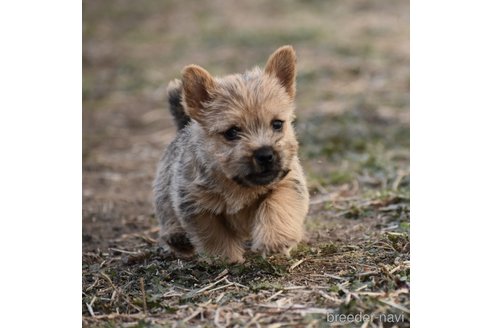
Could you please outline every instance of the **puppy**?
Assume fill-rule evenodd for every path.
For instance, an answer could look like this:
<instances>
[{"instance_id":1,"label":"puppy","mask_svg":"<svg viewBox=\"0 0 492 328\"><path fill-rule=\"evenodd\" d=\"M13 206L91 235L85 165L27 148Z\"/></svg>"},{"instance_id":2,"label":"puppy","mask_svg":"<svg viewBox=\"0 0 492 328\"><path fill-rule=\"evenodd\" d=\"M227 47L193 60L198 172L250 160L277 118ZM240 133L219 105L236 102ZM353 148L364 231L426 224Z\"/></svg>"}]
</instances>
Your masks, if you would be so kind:
<instances>
[{"instance_id":1,"label":"puppy","mask_svg":"<svg viewBox=\"0 0 492 328\"><path fill-rule=\"evenodd\" d=\"M298 157L298 144L292 124L294 117L294 103L296 91L296 56L292 46L284 46L275 51L268 60L264 69L255 68L242 74L229 75L221 78L213 77L204 69L196 65L184 67L181 80L173 80L168 87L170 107L178 128L177 136L168 147L159 163L154 185L156 215L160 223L162 242L178 256L188 257L197 252L220 257L232 263L243 263L246 242L250 242L252 250L263 254L282 253L288 256L290 251L303 237L303 224L308 211L309 197L303 172Z\"/></svg>"}]
</instances>

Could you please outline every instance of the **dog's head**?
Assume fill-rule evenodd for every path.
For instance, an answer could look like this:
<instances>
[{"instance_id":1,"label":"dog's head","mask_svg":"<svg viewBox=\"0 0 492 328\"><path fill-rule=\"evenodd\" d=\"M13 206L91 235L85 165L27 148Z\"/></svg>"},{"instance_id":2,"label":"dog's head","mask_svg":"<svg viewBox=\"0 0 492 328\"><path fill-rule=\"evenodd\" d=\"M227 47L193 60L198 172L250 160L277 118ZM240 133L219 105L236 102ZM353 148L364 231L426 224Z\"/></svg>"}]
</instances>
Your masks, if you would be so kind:
<instances>
[{"instance_id":1,"label":"dog's head","mask_svg":"<svg viewBox=\"0 0 492 328\"><path fill-rule=\"evenodd\" d=\"M214 78L204 69L195 65L187 66L183 72L183 103L187 115L197 122L204 131L207 139L204 143L206 152L213 157L224 174L229 178L244 186L268 185L280 180L288 173L292 160L297 153L298 145L293 128L296 67L296 57L292 46L285 46L280 48L271 55L264 70L256 68L243 74L230 75L222 78Z\"/></svg>"}]
</instances>

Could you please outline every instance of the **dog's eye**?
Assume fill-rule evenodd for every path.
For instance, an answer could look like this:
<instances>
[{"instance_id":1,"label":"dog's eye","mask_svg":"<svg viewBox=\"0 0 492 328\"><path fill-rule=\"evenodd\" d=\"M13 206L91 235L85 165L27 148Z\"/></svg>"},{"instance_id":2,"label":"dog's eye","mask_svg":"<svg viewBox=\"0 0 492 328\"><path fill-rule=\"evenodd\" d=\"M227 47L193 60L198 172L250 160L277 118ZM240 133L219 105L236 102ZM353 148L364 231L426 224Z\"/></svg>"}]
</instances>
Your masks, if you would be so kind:
<instances>
[{"instance_id":1,"label":"dog's eye","mask_svg":"<svg viewBox=\"0 0 492 328\"><path fill-rule=\"evenodd\" d=\"M224 132L223 134L226 139L231 141L234 140L239 139L239 135L240 129L237 127L231 127L231 128Z\"/></svg>"},{"instance_id":2,"label":"dog's eye","mask_svg":"<svg viewBox=\"0 0 492 328\"><path fill-rule=\"evenodd\" d=\"M283 125L284 122L280 120L273 120L272 123L272 128L275 130L280 131L282 129Z\"/></svg>"}]
</instances>

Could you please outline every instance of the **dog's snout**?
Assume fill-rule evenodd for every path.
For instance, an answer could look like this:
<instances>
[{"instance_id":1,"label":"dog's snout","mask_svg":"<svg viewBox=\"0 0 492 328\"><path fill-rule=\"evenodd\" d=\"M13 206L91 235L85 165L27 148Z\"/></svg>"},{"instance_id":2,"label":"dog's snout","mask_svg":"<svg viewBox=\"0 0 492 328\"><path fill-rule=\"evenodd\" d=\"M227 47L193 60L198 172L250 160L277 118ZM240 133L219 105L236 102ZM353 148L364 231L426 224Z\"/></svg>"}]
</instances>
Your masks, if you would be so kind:
<instances>
[{"instance_id":1,"label":"dog's snout","mask_svg":"<svg viewBox=\"0 0 492 328\"><path fill-rule=\"evenodd\" d=\"M275 159L275 155L272 147L266 146L264 146L254 151L254 158L258 164L264 165L268 165L273 163Z\"/></svg>"}]
</instances>

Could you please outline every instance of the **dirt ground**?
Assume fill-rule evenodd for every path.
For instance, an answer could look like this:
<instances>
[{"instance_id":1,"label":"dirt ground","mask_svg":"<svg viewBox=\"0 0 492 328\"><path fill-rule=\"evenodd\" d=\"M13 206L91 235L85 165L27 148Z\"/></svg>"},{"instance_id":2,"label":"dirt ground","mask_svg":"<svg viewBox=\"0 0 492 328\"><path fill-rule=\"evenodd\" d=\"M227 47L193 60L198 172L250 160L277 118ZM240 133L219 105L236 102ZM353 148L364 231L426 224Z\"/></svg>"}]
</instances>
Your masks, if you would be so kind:
<instances>
[{"instance_id":1,"label":"dirt ground","mask_svg":"<svg viewBox=\"0 0 492 328\"><path fill-rule=\"evenodd\" d=\"M83 0L83 236L82 309L84 326L112 327L191 326L210 327L259 326L280 327L285 326L410 327L409 168L409 1L358 0L352 1L234 1ZM293 44L298 55L297 131L301 146L300 156L307 175L311 196L311 205L307 223L307 237L289 260L280 256L264 259L250 253L244 265L228 265L199 258L183 262L165 253L156 242L158 226L153 213L151 185L157 162L164 148L173 138L175 131L166 103L166 86L187 64L194 63L205 67L215 75L239 72L257 65L264 65L269 54L283 44ZM349 317L369 314L362 321Z\"/></svg>"}]
</instances>

